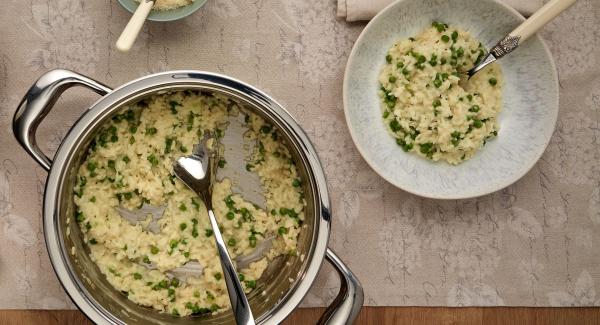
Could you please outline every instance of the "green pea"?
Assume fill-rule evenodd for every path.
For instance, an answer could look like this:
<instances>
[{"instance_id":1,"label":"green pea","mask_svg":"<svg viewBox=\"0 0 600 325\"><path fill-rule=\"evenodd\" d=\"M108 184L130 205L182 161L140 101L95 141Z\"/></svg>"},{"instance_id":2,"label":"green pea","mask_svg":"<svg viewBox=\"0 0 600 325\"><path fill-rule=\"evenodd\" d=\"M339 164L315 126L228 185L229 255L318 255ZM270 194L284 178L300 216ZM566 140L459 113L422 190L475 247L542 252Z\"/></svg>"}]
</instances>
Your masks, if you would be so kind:
<instances>
[{"instance_id":1,"label":"green pea","mask_svg":"<svg viewBox=\"0 0 600 325\"><path fill-rule=\"evenodd\" d=\"M179 210L181 211L185 211L187 210L187 206L183 203L182 202L179 206Z\"/></svg>"},{"instance_id":2,"label":"green pea","mask_svg":"<svg viewBox=\"0 0 600 325\"><path fill-rule=\"evenodd\" d=\"M97 240L95 238L91 238L89 241L89 243L93 245L97 244Z\"/></svg>"},{"instance_id":3,"label":"green pea","mask_svg":"<svg viewBox=\"0 0 600 325\"><path fill-rule=\"evenodd\" d=\"M301 183L299 179L294 179L292 183L292 186L295 187L300 187L301 185Z\"/></svg>"},{"instance_id":4,"label":"green pea","mask_svg":"<svg viewBox=\"0 0 600 325\"><path fill-rule=\"evenodd\" d=\"M159 253L159 248L153 245L151 245L151 252L154 256L155 255Z\"/></svg>"},{"instance_id":5,"label":"green pea","mask_svg":"<svg viewBox=\"0 0 600 325\"><path fill-rule=\"evenodd\" d=\"M208 237L212 236L213 234L213 230L211 229L205 229L205 236Z\"/></svg>"},{"instance_id":6,"label":"green pea","mask_svg":"<svg viewBox=\"0 0 600 325\"><path fill-rule=\"evenodd\" d=\"M399 70L400 69L404 67L404 63L402 61L398 61L400 62L397 62L396 66Z\"/></svg>"},{"instance_id":7,"label":"green pea","mask_svg":"<svg viewBox=\"0 0 600 325\"><path fill-rule=\"evenodd\" d=\"M234 213L230 211L230 213L229 211L226 215L226 218L229 220L233 220L235 217Z\"/></svg>"},{"instance_id":8,"label":"green pea","mask_svg":"<svg viewBox=\"0 0 600 325\"><path fill-rule=\"evenodd\" d=\"M179 225L181 231L183 231L187 228L187 224L185 223L181 223L180 226Z\"/></svg>"},{"instance_id":9,"label":"green pea","mask_svg":"<svg viewBox=\"0 0 600 325\"><path fill-rule=\"evenodd\" d=\"M491 84L489 85L495 86L497 83L497 79L493 77L491 78L487 81Z\"/></svg>"},{"instance_id":10,"label":"green pea","mask_svg":"<svg viewBox=\"0 0 600 325\"><path fill-rule=\"evenodd\" d=\"M445 43L449 42L450 38L448 35L442 35L441 40Z\"/></svg>"},{"instance_id":11,"label":"green pea","mask_svg":"<svg viewBox=\"0 0 600 325\"><path fill-rule=\"evenodd\" d=\"M442 80L440 79L435 79L433 82L434 86L437 88L441 87L442 84Z\"/></svg>"},{"instance_id":12,"label":"green pea","mask_svg":"<svg viewBox=\"0 0 600 325\"><path fill-rule=\"evenodd\" d=\"M389 124L391 130L394 132L400 131L402 127L401 126L399 122L395 119L393 119Z\"/></svg>"},{"instance_id":13,"label":"green pea","mask_svg":"<svg viewBox=\"0 0 600 325\"><path fill-rule=\"evenodd\" d=\"M221 280L222 276L222 274L218 272L216 273L214 273L214 278L217 280Z\"/></svg>"},{"instance_id":14,"label":"green pea","mask_svg":"<svg viewBox=\"0 0 600 325\"><path fill-rule=\"evenodd\" d=\"M470 112L475 112L475 113L480 111L480 107L477 105L473 105L472 107L467 110Z\"/></svg>"},{"instance_id":15,"label":"green pea","mask_svg":"<svg viewBox=\"0 0 600 325\"><path fill-rule=\"evenodd\" d=\"M75 218L78 223L83 222L85 220L85 216L84 215L81 211L77 211L75 215Z\"/></svg>"},{"instance_id":16,"label":"green pea","mask_svg":"<svg viewBox=\"0 0 600 325\"><path fill-rule=\"evenodd\" d=\"M252 289L256 288L256 281L254 280L248 280L244 282L246 283L245 284L247 288L251 288Z\"/></svg>"},{"instance_id":17,"label":"green pea","mask_svg":"<svg viewBox=\"0 0 600 325\"><path fill-rule=\"evenodd\" d=\"M391 63L392 61L392 57L389 53L388 55L387 53L386 58L387 63Z\"/></svg>"},{"instance_id":18,"label":"green pea","mask_svg":"<svg viewBox=\"0 0 600 325\"><path fill-rule=\"evenodd\" d=\"M237 242L234 238L230 238L227 243L230 246L234 246L238 243Z\"/></svg>"},{"instance_id":19,"label":"green pea","mask_svg":"<svg viewBox=\"0 0 600 325\"><path fill-rule=\"evenodd\" d=\"M133 275L134 279L138 280L142 279L142 275L139 273L134 273Z\"/></svg>"},{"instance_id":20,"label":"green pea","mask_svg":"<svg viewBox=\"0 0 600 325\"><path fill-rule=\"evenodd\" d=\"M476 128L481 128L483 124L483 122L481 120L475 119L473 121L473 126Z\"/></svg>"},{"instance_id":21,"label":"green pea","mask_svg":"<svg viewBox=\"0 0 600 325\"><path fill-rule=\"evenodd\" d=\"M455 43L456 42L458 37L458 33L457 31L453 31L451 35L452 41Z\"/></svg>"},{"instance_id":22,"label":"green pea","mask_svg":"<svg viewBox=\"0 0 600 325\"><path fill-rule=\"evenodd\" d=\"M397 78L396 77L391 75L392 76L389 76L388 80L391 84L392 83L396 82Z\"/></svg>"},{"instance_id":23,"label":"green pea","mask_svg":"<svg viewBox=\"0 0 600 325\"><path fill-rule=\"evenodd\" d=\"M288 233L288 229L284 227L280 227L278 230L279 235L283 236L283 235Z\"/></svg>"}]
</instances>

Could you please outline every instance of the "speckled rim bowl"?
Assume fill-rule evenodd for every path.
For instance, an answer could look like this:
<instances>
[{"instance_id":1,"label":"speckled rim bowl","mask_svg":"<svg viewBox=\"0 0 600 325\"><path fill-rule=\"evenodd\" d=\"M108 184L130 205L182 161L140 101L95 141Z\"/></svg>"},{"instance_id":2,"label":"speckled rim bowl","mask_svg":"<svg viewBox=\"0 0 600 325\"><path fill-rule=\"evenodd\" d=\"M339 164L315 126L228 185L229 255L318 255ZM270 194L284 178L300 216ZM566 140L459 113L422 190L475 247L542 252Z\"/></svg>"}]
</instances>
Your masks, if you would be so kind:
<instances>
[{"instance_id":1,"label":"speckled rim bowl","mask_svg":"<svg viewBox=\"0 0 600 325\"><path fill-rule=\"evenodd\" d=\"M503 92L503 109L499 116L500 131L497 138L490 141L471 159L457 166L452 166L444 162L431 162L412 153L405 153L389 134L384 125L378 94L378 75L384 63L387 51L397 40L407 38L416 34L436 20L464 28L489 48L525 19L512 8L496 0L400 0L390 5L377 15L366 27L357 40L349 57L345 73L343 89L344 111L351 136L362 156L377 173L392 184L408 192L425 197L439 199L464 199L488 194L501 189L515 182L530 170L545 151L554 130L558 113L558 80L555 66L549 50L540 37L536 36L526 41L515 51L499 61L505 77Z\"/></svg>"},{"instance_id":2,"label":"speckled rim bowl","mask_svg":"<svg viewBox=\"0 0 600 325\"><path fill-rule=\"evenodd\" d=\"M152 10L146 20L155 21L159 21L163 22L176 20L184 18L190 15L199 9L205 4L207 0L196 0L189 5L171 10L166 11ZM139 4L136 0L118 0L121 6L123 7L131 13L133 13L137 8Z\"/></svg>"}]
</instances>

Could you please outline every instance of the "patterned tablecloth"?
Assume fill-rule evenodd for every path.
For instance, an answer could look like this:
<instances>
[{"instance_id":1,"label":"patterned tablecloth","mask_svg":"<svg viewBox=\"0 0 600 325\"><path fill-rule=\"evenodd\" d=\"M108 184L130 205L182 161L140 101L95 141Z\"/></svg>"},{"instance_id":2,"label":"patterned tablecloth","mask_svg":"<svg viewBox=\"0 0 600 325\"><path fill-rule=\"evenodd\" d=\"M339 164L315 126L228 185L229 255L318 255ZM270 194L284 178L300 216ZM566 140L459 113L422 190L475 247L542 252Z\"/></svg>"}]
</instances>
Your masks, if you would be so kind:
<instances>
[{"instance_id":1,"label":"patterned tablecloth","mask_svg":"<svg viewBox=\"0 0 600 325\"><path fill-rule=\"evenodd\" d=\"M416 197L391 186L374 173L356 151L345 124L342 106L342 76L352 44L364 26L336 19L336 0L258 0L254 1L210 0L201 11L179 22L147 24L130 54L116 53L113 44L130 15L113 0L8 0L0 12L0 285L0 308L66 308L73 307L54 276L45 248L41 222L41 204L46 173L21 150L11 135L11 118L22 95L40 74L52 68L69 68L114 86L153 72L176 69L203 69L227 74L257 86L281 102L299 121L316 145L327 174L333 202L333 230L330 244L363 281L367 305L494 305L571 306L600 305L600 119L600 1L581 0L541 32L554 55L560 78L560 113L556 131L544 156L524 178L502 191L476 199L460 201L437 201ZM42 126L38 141L51 154L77 116L97 98L95 94L81 89L68 91ZM326 266L303 304L307 306L324 305L337 293L337 279L331 268Z\"/></svg>"}]
</instances>

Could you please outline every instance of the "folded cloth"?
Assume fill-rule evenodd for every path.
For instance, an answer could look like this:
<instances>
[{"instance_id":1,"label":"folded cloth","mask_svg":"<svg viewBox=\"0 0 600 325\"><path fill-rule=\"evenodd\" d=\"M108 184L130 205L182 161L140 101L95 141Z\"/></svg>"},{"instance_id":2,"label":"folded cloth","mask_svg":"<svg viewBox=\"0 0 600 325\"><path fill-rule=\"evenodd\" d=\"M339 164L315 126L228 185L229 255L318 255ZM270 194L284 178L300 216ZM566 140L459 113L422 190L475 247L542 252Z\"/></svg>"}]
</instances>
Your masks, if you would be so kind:
<instances>
[{"instance_id":1,"label":"folded cloth","mask_svg":"<svg viewBox=\"0 0 600 325\"><path fill-rule=\"evenodd\" d=\"M388 5L395 1L393 0L337 0L337 17L344 18L349 22L354 21L369 20L375 16L380 11ZM543 0L501 0L514 8L526 17L529 16L543 5Z\"/></svg>"}]
</instances>

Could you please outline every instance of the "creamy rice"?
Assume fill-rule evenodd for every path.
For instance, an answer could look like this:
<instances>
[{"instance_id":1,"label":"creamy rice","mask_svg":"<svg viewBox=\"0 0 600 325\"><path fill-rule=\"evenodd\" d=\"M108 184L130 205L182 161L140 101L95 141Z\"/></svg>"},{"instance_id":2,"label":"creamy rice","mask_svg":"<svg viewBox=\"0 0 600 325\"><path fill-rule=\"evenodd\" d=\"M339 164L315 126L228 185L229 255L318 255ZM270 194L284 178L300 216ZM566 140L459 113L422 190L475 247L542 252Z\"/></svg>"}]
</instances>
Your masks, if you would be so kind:
<instances>
[{"instance_id":1,"label":"creamy rice","mask_svg":"<svg viewBox=\"0 0 600 325\"><path fill-rule=\"evenodd\" d=\"M196 0L155 0L155 2L152 9L164 11L165 10L170 10L189 5ZM140 2L140 0L135 1Z\"/></svg>"},{"instance_id":2,"label":"creamy rice","mask_svg":"<svg viewBox=\"0 0 600 325\"><path fill-rule=\"evenodd\" d=\"M470 158L490 139L497 136L499 128L497 116L501 109L501 97L503 78L499 65L492 64L476 74L463 88L459 84L459 71L466 71L485 56L486 52L482 44L464 30L435 21L431 27L424 30L415 37L399 41L390 48L386 57L386 63L379 76L381 86L379 94L383 104L383 118L389 131L403 149L434 161L443 160L451 164L458 164Z\"/></svg>"},{"instance_id":3,"label":"creamy rice","mask_svg":"<svg viewBox=\"0 0 600 325\"><path fill-rule=\"evenodd\" d=\"M230 304L204 203L172 174L172 162L180 156L189 154L194 144L198 143L204 130L210 130L219 135L226 131L227 118L240 113L247 115L246 122L249 129L246 136L256 140L257 145L246 167L259 175L266 198L266 210L261 209L231 191L231 180L225 179L214 186L213 207L232 258L251 253L261 242L274 238L272 247L262 259L239 271L245 291L249 292L261 285L257 283L270 260L283 254L296 254L297 239L304 216L304 201L297 170L277 130L255 114L241 111L237 105L225 98L191 92L175 92L149 98L128 108L104 127L95 138L87 157L80 167L74 198L78 210L75 215L93 260L114 288L125 293L135 303L178 316L215 313L228 309ZM152 215L134 225L119 215L117 207L133 210L143 205L166 206L163 216L158 221L159 231L155 233L144 228L152 221ZM198 261L203 267L203 275L179 279L169 276L167 271L180 267L190 261ZM220 161L221 167L228 162Z\"/></svg>"}]
</instances>

